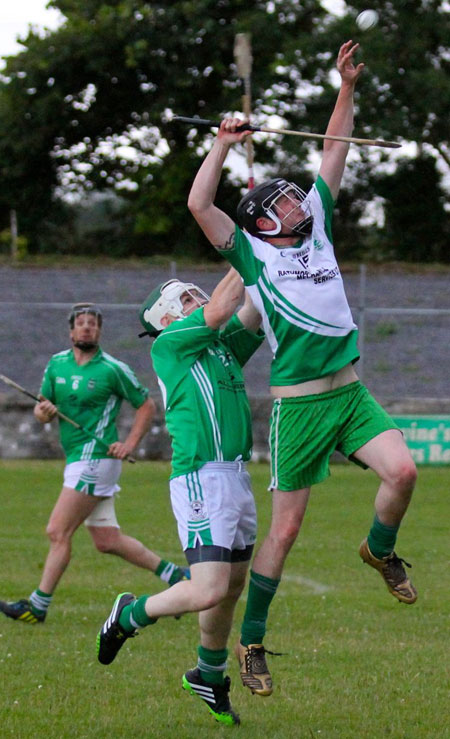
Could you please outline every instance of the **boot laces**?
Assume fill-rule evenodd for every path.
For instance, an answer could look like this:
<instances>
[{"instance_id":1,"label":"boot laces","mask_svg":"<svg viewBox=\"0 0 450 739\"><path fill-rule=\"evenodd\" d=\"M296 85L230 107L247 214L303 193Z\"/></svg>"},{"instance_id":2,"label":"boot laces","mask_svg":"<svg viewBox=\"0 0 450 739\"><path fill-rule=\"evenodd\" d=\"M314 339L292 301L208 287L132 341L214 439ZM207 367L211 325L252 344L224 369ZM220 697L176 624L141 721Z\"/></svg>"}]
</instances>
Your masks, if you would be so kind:
<instances>
[{"instance_id":1,"label":"boot laces","mask_svg":"<svg viewBox=\"0 0 450 739\"><path fill-rule=\"evenodd\" d=\"M262 646L260 647L252 647L247 649L245 657L246 663L246 669L249 673L253 673L255 674L268 672L268 668L266 663L265 654L268 654L272 656L281 656L284 654L271 651Z\"/></svg>"},{"instance_id":2,"label":"boot laces","mask_svg":"<svg viewBox=\"0 0 450 739\"><path fill-rule=\"evenodd\" d=\"M412 565L402 558L398 557L394 551L391 556L387 561L385 567L385 576L391 585L396 585L402 582L406 579L406 574L403 565L405 565L410 569Z\"/></svg>"}]
</instances>

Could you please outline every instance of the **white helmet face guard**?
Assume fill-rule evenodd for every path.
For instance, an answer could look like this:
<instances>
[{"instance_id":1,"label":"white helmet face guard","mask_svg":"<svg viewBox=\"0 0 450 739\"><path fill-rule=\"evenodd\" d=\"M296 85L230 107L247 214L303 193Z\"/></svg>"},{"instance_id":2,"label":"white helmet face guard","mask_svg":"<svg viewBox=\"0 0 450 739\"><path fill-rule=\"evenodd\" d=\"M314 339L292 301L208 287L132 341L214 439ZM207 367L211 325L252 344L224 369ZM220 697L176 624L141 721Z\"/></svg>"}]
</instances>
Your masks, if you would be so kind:
<instances>
[{"instance_id":1,"label":"white helmet face guard","mask_svg":"<svg viewBox=\"0 0 450 739\"><path fill-rule=\"evenodd\" d=\"M193 283L184 283L176 279L172 279L162 285L159 298L154 303L151 307L147 308L143 314L143 319L160 332L164 327L161 323L161 318L167 314L173 315L177 320L185 317L181 296L186 293L196 302L199 308L211 299L204 291Z\"/></svg>"},{"instance_id":2,"label":"white helmet face guard","mask_svg":"<svg viewBox=\"0 0 450 739\"><path fill-rule=\"evenodd\" d=\"M309 203L305 202L306 193L294 183L286 183L278 188L275 192L270 194L262 203L262 207L267 216L276 223L276 228L270 231L264 231L264 235L271 236L276 236L282 231L282 224L287 225L291 231L302 236L309 235L312 229L312 214L310 208ZM295 211L298 215L298 220L291 223L287 223L288 220Z\"/></svg>"}]
</instances>

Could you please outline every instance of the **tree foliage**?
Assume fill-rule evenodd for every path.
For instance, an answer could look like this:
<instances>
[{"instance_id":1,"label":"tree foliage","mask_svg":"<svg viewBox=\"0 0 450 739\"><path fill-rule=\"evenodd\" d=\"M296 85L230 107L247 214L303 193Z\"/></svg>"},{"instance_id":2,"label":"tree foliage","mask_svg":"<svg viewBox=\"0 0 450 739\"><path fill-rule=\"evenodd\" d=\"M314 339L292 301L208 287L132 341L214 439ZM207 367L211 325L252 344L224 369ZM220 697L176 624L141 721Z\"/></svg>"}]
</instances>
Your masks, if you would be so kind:
<instances>
[{"instance_id":1,"label":"tree foliage","mask_svg":"<svg viewBox=\"0 0 450 739\"><path fill-rule=\"evenodd\" d=\"M60 10L66 20L61 27L41 37L32 29L23 41L24 51L8 59L0 86L0 156L3 186L0 196L0 217L5 225L11 207L19 213L19 225L35 250L44 250L54 243L55 226L64 239L61 216L69 207L58 205L58 196L75 191L116 190L124 200L113 220L108 248L122 255L190 251L199 256L211 253L186 210L187 192L212 134L168 122L169 112L215 118L240 108L241 86L232 57L235 33L251 32L254 58L252 84L255 120L262 122L277 114L288 127L324 132L337 93L331 73L340 43L350 37L360 41L366 71L358 84L356 130L357 136L399 138L407 142L420 142L417 164L411 154L394 167L389 153L361 151L351 157L341 204L339 231L350 256L358 256L368 244L358 220L375 194L384 197L388 219L395 218L398 210L394 181L413 168L427 175L434 197L436 243L443 244L449 233L442 204L443 192L436 165L450 166L448 119L450 95L448 19L439 0L417 0L412 14L410 1L370 2L380 12L380 25L357 39L354 18L365 2L348 3L343 17L329 15L319 3L311 0L162 0L153 3L134 0L53 0L50 5ZM316 143L287 137L257 142L257 161L272 171L311 181L308 157L319 149ZM242 186L235 174L224 180L218 193L219 203L232 214ZM386 255L411 255L403 229L393 229L383 241ZM441 246L426 253L446 260L445 250ZM415 183L411 182L407 206L413 208ZM410 233L416 221L409 218Z\"/></svg>"}]
</instances>

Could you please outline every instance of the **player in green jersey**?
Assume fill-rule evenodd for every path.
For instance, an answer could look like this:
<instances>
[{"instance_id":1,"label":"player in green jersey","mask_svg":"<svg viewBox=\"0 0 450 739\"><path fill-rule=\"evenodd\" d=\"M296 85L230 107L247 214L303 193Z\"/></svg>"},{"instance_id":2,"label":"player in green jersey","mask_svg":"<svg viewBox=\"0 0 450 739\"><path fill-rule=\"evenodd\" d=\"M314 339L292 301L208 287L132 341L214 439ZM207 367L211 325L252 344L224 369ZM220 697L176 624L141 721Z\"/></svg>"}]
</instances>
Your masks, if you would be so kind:
<instances>
[{"instance_id":1,"label":"player in green jersey","mask_svg":"<svg viewBox=\"0 0 450 739\"><path fill-rule=\"evenodd\" d=\"M72 536L84 521L98 551L117 555L131 563L154 572L170 585L188 575L188 571L162 559L139 541L122 533L115 514L114 495L120 490L119 483L122 460L131 454L149 428L155 409L154 403L148 396L148 389L144 388L129 367L105 352L99 347L102 319L101 311L91 304L77 304L69 315L70 332L73 348L53 356L46 367L41 388L42 401L34 407L35 417L42 423L48 423L54 418L57 409L95 435L99 442L61 418L60 423L61 442L67 459L62 490L48 522L47 531L50 541L50 548L38 588L28 598L13 602L0 601L0 610L9 617L32 625L44 621L56 587L70 561ZM124 442L118 440L116 418L124 399L136 409L134 421Z\"/></svg>"},{"instance_id":2,"label":"player in green jersey","mask_svg":"<svg viewBox=\"0 0 450 739\"><path fill-rule=\"evenodd\" d=\"M197 286L172 280L156 288L143 304L140 315L143 325L152 336L157 336L151 351L152 362L162 391L173 452L170 486L172 507L177 521L180 540L191 570L191 580L179 583L164 593L136 598L130 592L117 596L110 615L98 634L97 643L98 660L103 664L110 664L125 641L139 629L155 622L158 618L190 612L199 612L200 638L197 667L186 672L182 680L183 689L202 698L217 721L230 725L239 723L239 718L230 705L229 697L230 679L225 676L228 640L235 605L243 588L256 534L256 511L245 462L250 458L252 442L250 412L241 369L265 337L259 330L260 318L249 300L233 315L241 300L243 289L242 279L232 268L215 289L210 300Z\"/></svg>"},{"instance_id":3,"label":"player in green jersey","mask_svg":"<svg viewBox=\"0 0 450 739\"><path fill-rule=\"evenodd\" d=\"M363 467L371 467L381 480L375 500L375 517L368 536L360 545L360 558L380 572L390 592L401 602L413 604L418 596L394 550L397 532L410 500L416 477L416 469L399 429L359 381L353 366L358 358L356 327L348 305L332 242L332 214L345 166L348 143L325 139L322 161L316 183L308 193L280 177L262 183L243 197L237 208L237 224L213 204L224 163L230 147L250 134L236 131L241 120L230 118L223 120L217 136L194 181L189 198L189 208L209 240L242 275L246 287L263 320L263 325L272 349L271 390L274 400L270 437L272 469L273 510L270 531L253 560L246 612L237 651L243 683L260 696L272 693L270 674L265 660L263 643L269 606L275 594L287 556L300 530L311 487L329 475L329 458L336 448ZM337 65L342 84L326 131L329 136L349 136L353 128L353 92L364 65L353 63L358 44L347 41L339 50Z\"/></svg>"}]
</instances>

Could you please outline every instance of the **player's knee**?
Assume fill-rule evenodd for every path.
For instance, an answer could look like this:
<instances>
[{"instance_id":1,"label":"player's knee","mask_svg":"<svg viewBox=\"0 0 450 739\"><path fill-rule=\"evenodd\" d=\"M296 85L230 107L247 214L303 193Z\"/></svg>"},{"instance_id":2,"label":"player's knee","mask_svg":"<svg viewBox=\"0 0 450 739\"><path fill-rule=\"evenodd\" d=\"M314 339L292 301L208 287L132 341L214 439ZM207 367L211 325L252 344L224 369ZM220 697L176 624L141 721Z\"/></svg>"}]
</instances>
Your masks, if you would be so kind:
<instances>
[{"instance_id":1,"label":"player's knee","mask_svg":"<svg viewBox=\"0 0 450 739\"><path fill-rule=\"evenodd\" d=\"M270 536L274 541L276 548L285 551L289 551L296 539L298 535L302 521L302 519L293 518L295 519L289 519L271 529Z\"/></svg>"},{"instance_id":2,"label":"player's knee","mask_svg":"<svg viewBox=\"0 0 450 739\"><path fill-rule=\"evenodd\" d=\"M207 594L202 594L199 599L199 610L203 611L213 608L219 604L224 598L224 594L216 593L211 593Z\"/></svg>"},{"instance_id":3,"label":"player's knee","mask_svg":"<svg viewBox=\"0 0 450 739\"><path fill-rule=\"evenodd\" d=\"M55 525L50 522L47 526L46 531L47 536L51 544L58 544L70 540L71 536L68 532Z\"/></svg>"},{"instance_id":4,"label":"player's knee","mask_svg":"<svg viewBox=\"0 0 450 739\"><path fill-rule=\"evenodd\" d=\"M391 478L390 482L397 492L401 494L411 494L415 485L417 477L417 472L416 467L412 459L410 460L406 460L397 466L395 470L391 474Z\"/></svg>"},{"instance_id":5,"label":"player's knee","mask_svg":"<svg viewBox=\"0 0 450 739\"><path fill-rule=\"evenodd\" d=\"M245 584L245 579L235 582L230 582L226 596L229 600L234 601L238 600L244 588Z\"/></svg>"},{"instance_id":6,"label":"player's knee","mask_svg":"<svg viewBox=\"0 0 450 739\"><path fill-rule=\"evenodd\" d=\"M98 534L93 537L93 542L96 549L99 553L110 554L117 554L117 537L114 533L112 536L106 533L104 534Z\"/></svg>"},{"instance_id":7,"label":"player's knee","mask_svg":"<svg viewBox=\"0 0 450 739\"><path fill-rule=\"evenodd\" d=\"M115 553L114 548L112 542L111 542L107 540L96 540L98 541L94 541L94 543L96 550L100 553L109 554L113 554Z\"/></svg>"},{"instance_id":8,"label":"player's knee","mask_svg":"<svg viewBox=\"0 0 450 739\"><path fill-rule=\"evenodd\" d=\"M87 528L91 536L94 546L99 553L120 555L123 548L121 545L121 534L120 529L112 526L93 526L89 525Z\"/></svg>"},{"instance_id":9,"label":"player's knee","mask_svg":"<svg viewBox=\"0 0 450 739\"><path fill-rule=\"evenodd\" d=\"M406 467L403 472L404 478L404 482L405 486L409 488L412 492L417 480L417 469L412 459Z\"/></svg>"},{"instance_id":10,"label":"player's knee","mask_svg":"<svg viewBox=\"0 0 450 739\"><path fill-rule=\"evenodd\" d=\"M219 582L210 584L208 588L202 588L197 591L196 596L197 604L200 610L207 610L214 607L224 600L227 594L228 587L226 583Z\"/></svg>"}]
</instances>

